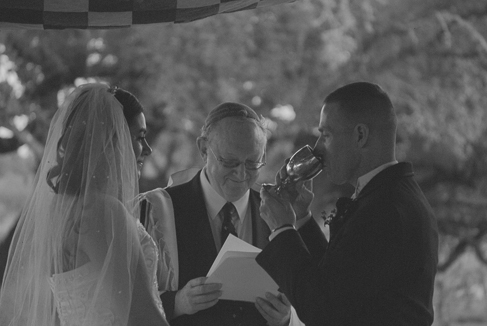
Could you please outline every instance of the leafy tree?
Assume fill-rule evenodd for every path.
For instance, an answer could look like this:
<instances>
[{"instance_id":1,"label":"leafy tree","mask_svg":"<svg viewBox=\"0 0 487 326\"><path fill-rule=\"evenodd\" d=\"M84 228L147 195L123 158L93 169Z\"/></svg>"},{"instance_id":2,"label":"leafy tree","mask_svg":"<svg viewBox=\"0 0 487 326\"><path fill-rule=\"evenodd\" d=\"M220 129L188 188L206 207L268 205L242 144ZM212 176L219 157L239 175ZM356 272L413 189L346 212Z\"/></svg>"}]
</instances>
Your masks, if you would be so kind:
<instances>
[{"instance_id":1,"label":"leafy tree","mask_svg":"<svg viewBox=\"0 0 487 326\"><path fill-rule=\"evenodd\" d=\"M337 87L354 80L367 80L379 83L391 94L399 116L398 157L414 163L422 187L437 212L444 251L441 258L440 271L447 269L466 248L474 248L480 260L485 262L482 246L485 242L486 224L486 146L483 140L486 135L486 98L487 8L483 0L389 0L302 0L292 4L216 16L187 24L153 25L114 30L20 31L0 32L0 41L5 47L4 53L15 63L17 73L25 89L22 97L16 100L18 108L1 116L3 125L15 111L27 114L33 118L28 129L41 144L44 140L48 124L57 104L58 90L74 85L77 78L97 78L130 90L139 97L147 110L150 140L155 150L146 167L149 177L142 180L142 190L164 184L172 172L191 166L202 165L194 143L207 112L222 101L239 101L249 104L258 112L270 118L273 131L269 142L267 166L262 181L272 181L272 175L285 157L304 144L314 142L313 128L317 127L320 107L324 96ZM317 199L314 210L317 214L338 196L351 191L350 187L334 187L318 176ZM296 119L291 122L271 117L271 110L281 105L292 106L296 112ZM2 88L2 98L15 98L6 88Z\"/></svg>"}]
</instances>

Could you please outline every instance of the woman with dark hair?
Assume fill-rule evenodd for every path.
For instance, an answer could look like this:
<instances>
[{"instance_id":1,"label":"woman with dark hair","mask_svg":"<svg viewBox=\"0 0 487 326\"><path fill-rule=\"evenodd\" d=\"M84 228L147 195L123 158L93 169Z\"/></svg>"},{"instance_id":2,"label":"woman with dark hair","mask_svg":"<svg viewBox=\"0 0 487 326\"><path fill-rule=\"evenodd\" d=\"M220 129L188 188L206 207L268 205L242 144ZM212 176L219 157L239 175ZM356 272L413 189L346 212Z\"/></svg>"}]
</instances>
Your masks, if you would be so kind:
<instances>
[{"instance_id":1,"label":"woman with dark hair","mask_svg":"<svg viewBox=\"0 0 487 326\"><path fill-rule=\"evenodd\" d=\"M34 190L22 213L14 235L0 295L0 325L78 326L127 325L167 325L157 290L156 268L158 256L155 244L138 220L138 206L134 200L138 192L138 178L143 160L152 151L145 140L145 119L140 104L133 95L120 89L113 89L101 84L88 84L76 88L52 119L44 154L36 176Z\"/></svg>"},{"instance_id":2,"label":"woman with dark hair","mask_svg":"<svg viewBox=\"0 0 487 326\"><path fill-rule=\"evenodd\" d=\"M122 104L124 116L129 126L130 133L132 138L132 144L136 158L138 175L140 179L142 167L146 156L150 155L152 151L145 138L146 130L146 123L145 116L143 112L143 107L135 96L126 90L119 88L115 88L113 91L116 99Z\"/></svg>"}]
</instances>

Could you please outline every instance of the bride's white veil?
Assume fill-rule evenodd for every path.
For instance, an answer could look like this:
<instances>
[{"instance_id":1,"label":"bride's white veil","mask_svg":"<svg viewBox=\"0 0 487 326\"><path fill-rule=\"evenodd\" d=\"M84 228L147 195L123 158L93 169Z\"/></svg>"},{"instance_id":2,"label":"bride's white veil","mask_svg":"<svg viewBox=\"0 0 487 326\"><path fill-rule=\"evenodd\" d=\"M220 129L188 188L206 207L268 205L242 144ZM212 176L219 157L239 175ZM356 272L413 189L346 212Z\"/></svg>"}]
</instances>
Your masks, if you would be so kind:
<instances>
[{"instance_id":1,"label":"bride's white veil","mask_svg":"<svg viewBox=\"0 0 487 326\"><path fill-rule=\"evenodd\" d=\"M100 84L88 84L75 89L52 119L44 154L36 175L33 193L23 210L12 242L0 297L0 325L32 325L51 326L57 324L56 305L52 290L59 296L70 296L69 291L81 291L81 297L89 296L88 305L84 307L86 319L79 325L93 325L105 318L110 325L128 325L132 301L136 299L133 293L136 271L139 267L142 254L136 230L137 206L133 200L138 193L137 169L128 126L123 114L121 105L107 86ZM85 287L83 273L94 273L96 277L91 286ZM62 309L81 309L75 302L72 307L58 307ZM55 277L61 274L70 276L62 278L62 282Z\"/></svg>"}]
</instances>

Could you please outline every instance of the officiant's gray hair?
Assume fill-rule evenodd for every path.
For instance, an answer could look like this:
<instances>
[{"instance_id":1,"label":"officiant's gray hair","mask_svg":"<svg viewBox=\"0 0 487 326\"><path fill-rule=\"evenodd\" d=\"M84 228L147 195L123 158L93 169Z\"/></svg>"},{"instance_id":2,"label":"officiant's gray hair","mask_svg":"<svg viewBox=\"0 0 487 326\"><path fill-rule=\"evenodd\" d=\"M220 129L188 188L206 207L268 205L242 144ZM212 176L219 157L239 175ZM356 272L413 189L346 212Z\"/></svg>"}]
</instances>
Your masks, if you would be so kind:
<instances>
[{"instance_id":1,"label":"officiant's gray hair","mask_svg":"<svg viewBox=\"0 0 487 326\"><path fill-rule=\"evenodd\" d=\"M266 126L265 119L257 114L254 110L247 106L243 104L234 102L224 102L216 107L209 113L201 130L201 138L207 139L212 130L217 126L219 122L225 118L232 117L243 120L247 120L252 122L263 131L264 135L266 135L268 130Z\"/></svg>"}]
</instances>

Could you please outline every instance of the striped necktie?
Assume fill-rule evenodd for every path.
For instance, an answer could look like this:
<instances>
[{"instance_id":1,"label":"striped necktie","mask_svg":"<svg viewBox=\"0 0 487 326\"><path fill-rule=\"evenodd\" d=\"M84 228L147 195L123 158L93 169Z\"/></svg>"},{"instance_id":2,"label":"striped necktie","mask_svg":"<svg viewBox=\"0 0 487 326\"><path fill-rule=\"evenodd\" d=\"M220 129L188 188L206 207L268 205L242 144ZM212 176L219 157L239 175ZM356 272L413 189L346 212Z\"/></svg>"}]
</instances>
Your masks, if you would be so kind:
<instances>
[{"instance_id":1,"label":"striped necktie","mask_svg":"<svg viewBox=\"0 0 487 326\"><path fill-rule=\"evenodd\" d=\"M227 202L223 207L220 212L221 215L223 220L222 224L221 235L221 244L223 245L225 241L230 233L234 235L234 236L238 236L237 235L234 224L233 224L235 219L238 218L238 214L235 207L231 202Z\"/></svg>"}]
</instances>

